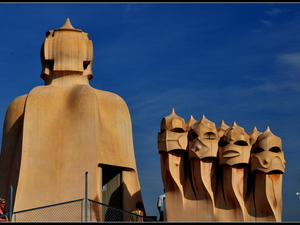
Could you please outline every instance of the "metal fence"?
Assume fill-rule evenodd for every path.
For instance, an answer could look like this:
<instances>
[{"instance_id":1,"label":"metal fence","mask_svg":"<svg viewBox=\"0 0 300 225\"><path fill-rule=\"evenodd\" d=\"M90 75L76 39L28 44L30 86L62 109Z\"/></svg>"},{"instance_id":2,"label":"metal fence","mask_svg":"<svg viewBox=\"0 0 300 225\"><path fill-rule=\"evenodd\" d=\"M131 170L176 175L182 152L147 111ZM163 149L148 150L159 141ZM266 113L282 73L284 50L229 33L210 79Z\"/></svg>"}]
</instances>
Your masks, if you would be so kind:
<instances>
[{"instance_id":1,"label":"metal fence","mask_svg":"<svg viewBox=\"0 0 300 225\"><path fill-rule=\"evenodd\" d=\"M51 205L29 209L17 212L13 212L12 208L13 202L13 185L10 186L10 212L7 214L11 222L128 222L133 215L144 219L145 222L157 222L156 218L150 217L143 217L105 204L88 199L87 185L88 183L88 174L86 171L85 176L85 198Z\"/></svg>"},{"instance_id":2,"label":"metal fence","mask_svg":"<svg viewBox=\"0 0 300 225\"><path fill-rule=\"evenodd\" d=\"M96 202L92 200L89 200L90 204L90 216L89 221L94 222L98 221L109 222L126 222L130 221L130 217L134 215L140 218L143 218L145 222L155 222L157 221L152 218L148 217L144 217L125 211L124 210L109 206L102 203ZM96 212L100 212L99 215L96 215L95 211Z\"/></svg>"},{"instance_id":3,"label":"metal fence","mask_svg":"<svg viewBox=\"0 0 300 225\"><path fill-rule=\"evenodd\" d=\"M85 199L78 199L80 200L71 201L58 204L51 205L20 211L12 213L11 222L84 222L84 216L83 211L84 207L83 204Z\"/></svg>"},{"instance_id":4,"label":"metal fence","mask_svg":"<svg viewBox=\"0 0 300 225\"><path fill-rule=\"evenodd\" d=\"M11 222L126 222L130 221L130 217L135 214L116 208L88 199L88 205L86 205L85 199L80 199L76 200L62 203L45 206L26 210L11 213ZM135 215L144 219L145 222L158 222L152 218ZM85 210L88 208L88 211Z\"/></svg>"}]
</instances>

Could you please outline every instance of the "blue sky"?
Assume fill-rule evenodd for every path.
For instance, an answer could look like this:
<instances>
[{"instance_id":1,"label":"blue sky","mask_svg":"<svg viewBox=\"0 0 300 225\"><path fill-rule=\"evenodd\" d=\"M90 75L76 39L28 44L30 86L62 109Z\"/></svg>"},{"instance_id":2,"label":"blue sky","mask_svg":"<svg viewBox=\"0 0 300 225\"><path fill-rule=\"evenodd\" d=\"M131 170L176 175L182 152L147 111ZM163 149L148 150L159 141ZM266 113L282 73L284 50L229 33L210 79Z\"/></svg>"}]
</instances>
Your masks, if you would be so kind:
<instances>
[{"instance_id":1,"label":"blue sky","mask_svg":"<svg viewBox=\"0 0 300 225\"><path fill-rule=\"evenodd\" d=\"M157 145L157 136L162 118L169 115L174 107L177 115L188 120L191 114L198 121L203 115L218 126L223 119L228 126L235 122L249 133L255 125L262 133L268 125L272 132L282 139L286 165L283 181L283 221L300 221L300 201L296 194L300 189L300 149L300 11L300 4L295 3L104 3L0 3L1 42L0 67L2 72L0 86L0 124L2 128L6 108L13 99L30 91L34 87L44 84L40 77L41 67L39 53L47 31L62 27L67 17L74 27L88 33L94 45L93 79L89 82L92 87L118 94L127 102L132 118L134 145L139 176L144 202L148 215L158 216L156 202L163 189L160 171L160 162Z\"/></svg>"}]
</instances>

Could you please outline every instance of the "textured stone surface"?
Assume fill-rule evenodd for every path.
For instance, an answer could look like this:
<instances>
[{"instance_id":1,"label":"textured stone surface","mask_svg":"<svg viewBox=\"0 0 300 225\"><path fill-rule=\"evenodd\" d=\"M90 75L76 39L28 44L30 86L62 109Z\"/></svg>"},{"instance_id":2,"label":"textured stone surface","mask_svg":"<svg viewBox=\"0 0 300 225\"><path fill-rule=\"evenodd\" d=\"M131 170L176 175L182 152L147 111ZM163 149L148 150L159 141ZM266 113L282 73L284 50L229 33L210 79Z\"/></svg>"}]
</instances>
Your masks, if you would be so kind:
<instances>
[{"instance_id":1,"label":"textured stone surface","mask_svg":"<svg viewBox=\"0 0 300 225\"><path fill-rule=\"evenodd\" d=\"M15 192L13 196L14 202L14 212L83 198L85 193L85 173L88 172L88 198L97 201L101 202L102 190L101 165L115 166L122 169L122 194L123 210L130 211L135 208L136 202L142 200L134 153L130 113L124 100L119 96L113 93L96 89L90 86L89 81L92 77L93 45L87 34L78 29L74 29L68 18L62 27L48 32L41 51L42 71L41 77L45 81L45 85L32 88L28 94L18 97L12 101L7 110L5 119L0 167L1 178L0 193L9 198L9 185L13 186Z\"/></svg>"},{"instance_id":2,"label":"textured stone surface","mask_svg":"<svg viewBox=\"0 0 300 225\"><path fill-rule=\"evenodd\" d=\"M158 134L158 147L161 163L161 173L166 196L166 220L170 222L183 221L188 222L197 221L232 222L281 221L282 205L282 175L285 169L285 163L281 139L273 134L268 126L264 132L260 132L254 127L252 131L248 133L234 121L230 127L222 120L220 125L216 128L215 123L211 122L204 115L197 122L192 115L187 122L175 113L173 108L171 114L162 119L160 132Z\"/></svg>"}]
</instances>

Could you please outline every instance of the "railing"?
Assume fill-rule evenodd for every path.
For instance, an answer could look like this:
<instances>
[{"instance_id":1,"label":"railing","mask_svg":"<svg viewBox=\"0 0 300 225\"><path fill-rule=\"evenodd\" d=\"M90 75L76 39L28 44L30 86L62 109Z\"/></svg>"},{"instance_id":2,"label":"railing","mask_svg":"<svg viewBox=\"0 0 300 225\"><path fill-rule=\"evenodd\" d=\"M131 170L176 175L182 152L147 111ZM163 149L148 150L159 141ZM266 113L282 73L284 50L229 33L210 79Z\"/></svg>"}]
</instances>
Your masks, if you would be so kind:
<instances>
[{"instance_id":1,"label":"railing","mask_svg":"<svg viewBox=\"0 0 300 225\"><path fill-rule=\"evenodd\" d=\"M84 217L83 214L83 205L84 199L80 199L76 200L62 203L45 206L16 212L13 212L12 215L11 222L83 222Z\"/></svg>"},{"instance_id":2,"label":"railing","mask_svg":"<svg viewBox=\"0 0 300 225\"><path fill-rule=\"evenodd\" d=\"M31 209L15 212L13 212L11 218L11 222L126 222L130 221L130 217L135 214L98 202L88 199L88 211L89 212L85 213L85 208L84 199L77 199L79 200L70 201ZM145 222L157 222L157 221L147 217L137 216L143 218Z\"/></svg>"},{"instance_id":3,"label":"railing","mask_svg":"<svg viewBox=\"0 0 300 225\"><path fill-rule=\"evenodd\" d=\"M12 197L13 189L10 185L10 212L5 214L10 218L10 222L109 222L126 222L130 221L130 217L133 215L143 218L145 222L158 222L152 218L148 217L143 217L105 204L88 199L88 184L88 174L86 171L85 176L85 198L61 203L40 207L14 212L12 208L13 202L13 195Z\"/></svg>"}]
</instances>

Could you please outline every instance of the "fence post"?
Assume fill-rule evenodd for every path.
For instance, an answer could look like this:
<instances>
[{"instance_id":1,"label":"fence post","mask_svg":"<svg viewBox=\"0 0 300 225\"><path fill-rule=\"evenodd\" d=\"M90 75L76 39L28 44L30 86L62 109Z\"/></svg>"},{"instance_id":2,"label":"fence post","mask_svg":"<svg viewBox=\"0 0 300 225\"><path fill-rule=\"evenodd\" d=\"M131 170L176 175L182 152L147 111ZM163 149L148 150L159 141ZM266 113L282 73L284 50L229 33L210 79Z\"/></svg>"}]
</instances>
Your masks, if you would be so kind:
<instances>
[{"instance_id":1,"label":"fence post","mask_svg":"<svg viewBox=\"0 0 300 225\"><path fill-rule=\"evenodd\" d=\"M10 223L12 221L12 217L13 203L13 187L14 186L10 185L10 203L9 218Z\"/></svg>"},{"instance_id":2,"label":"fence post","mask_svg":"<svg viewBox=\"0 0 300 225\"><path fill-rule=\"evenodd\" d=\"M88 212L88 172L86 172L85 175L85 222L87 222Z\"/></svg>"},{"instance_id":3,"label":"fence post","mask_svg":"<svg viewBox=\"0 0 300 225\"><path fill-rule=\"evenodd\" d=\"M166 197L164 197L163 200L163 221L166 221Z\"/></svg>"}]
</instances>

